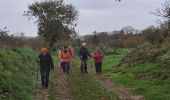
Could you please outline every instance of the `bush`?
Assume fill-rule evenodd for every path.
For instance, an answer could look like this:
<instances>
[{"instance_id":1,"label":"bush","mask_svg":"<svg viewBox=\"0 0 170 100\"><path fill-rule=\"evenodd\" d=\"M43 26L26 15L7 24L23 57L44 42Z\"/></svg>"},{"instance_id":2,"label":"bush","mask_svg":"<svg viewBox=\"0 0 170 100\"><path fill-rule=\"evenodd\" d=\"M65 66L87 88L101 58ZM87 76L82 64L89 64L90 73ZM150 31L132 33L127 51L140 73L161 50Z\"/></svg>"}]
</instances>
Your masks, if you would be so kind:
<instances>
[{"instance_id":1,"label":"bush","mask_svg":"<svg viewBox=\"0 0 170 100\"><path fill-rule=\"evenodd\" d=\"M146 40L153 44L162 43L163 43L164 39L163 33L162 35L161 32L162 34L161 30L152 26L148 28L143 31L144 36Z\"/></svg>"}]
</instances>

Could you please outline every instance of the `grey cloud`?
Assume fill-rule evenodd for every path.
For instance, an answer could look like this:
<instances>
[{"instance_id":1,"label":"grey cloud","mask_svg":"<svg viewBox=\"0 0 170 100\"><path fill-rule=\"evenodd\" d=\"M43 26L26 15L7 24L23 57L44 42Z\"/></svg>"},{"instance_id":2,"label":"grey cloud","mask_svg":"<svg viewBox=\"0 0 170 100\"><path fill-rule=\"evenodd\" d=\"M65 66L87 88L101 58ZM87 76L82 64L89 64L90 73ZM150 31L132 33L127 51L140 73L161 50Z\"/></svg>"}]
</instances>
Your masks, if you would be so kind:
<instances>
[{"instance_id":1,"label":"grey cloud","mask_svg":"<svg viewBox=\"0 0 170 100\"><path fill-rule=\"evenodd\" d=\"M0 28L7 27L9 31L13 34L19 32L23 32L28 36L35 36L37 32L36 26L34 25L33 21L28 21L28 18L24 16L23 17L24 12L27 8L28 3L32 0L29 0L29 2L25 0L18 0L14 1L8 0L3 0L1 1L0 2L0 14L1 12L0 19Z\"/></svg>"},{"instance_id":2,"label":"grey cloud","mask_svg":"<svg viewBox=\"0 0 170 100\"><path fill-rule=\"evenodd\" d=\"M143 29L148 26L153 25L157 25L156 20L157 18L159 18L154 15L149 14L150 11L154 11L157 7L161 7L160 4L166 0L123 0L119 3L114 0L65 0L66 3L71 3L76 6L80 13L80 15L78 21L77 20L78 25L75 29L81 33L79 34L89 34L93 32L94 31L109 31L118 30L125 26L129 26L130 25L134 27L139 29ZM24 10L26 10L28 4L38 0L0 0L0 14L1 12L0 19L0 28L2 28L6 25L10 31L14 33L17 32L22 32L26 33L27 36L35 36L37 32L37 28L33 21L29 21L28 22L27 17L23 16Z\"/></svg>"},{"instance_id":3,"label":"grey cloud","mask_svg":"<svg viewBox=\"0 0 170 100\"><path fill-rule=\"evenodd\" d=\"M93 10L97 9L95 10L107 9L111 9L113 6L113 2L115 1L111 0L68 0L64 1L67 3L71 3L75 5L76 7L80 9L84 9L88 10L89 9Z\"/></svg>"},{"instance_id":4,"label":"grey cloud","mask_svg":"<svg viewBox=\"0 0 170 100\"><path fill-rule=\"evenodd\" d=\"M120 30L122 27L131 25L132 26L139 29L143 29L151 25L157 25L156 21L157 17L154 15L148 13L151 11L153 11L157 8L155 7L160 7L160 4L164 1L158 0L123 0L122 2L118 3L114 2L111 0L102 0L106 2L104 3L103 1L103 5L110 4L113 6L106 7L102 9L95 9L101 6L100 2L98 7L98 4L95 5L93 9L92 7L90 8L91 9L80 6L82 2L81 1L76 4L77 7L79 7L80 13L79 24L77 30L80 30L80 33L83 34L92 33L94 30L99 31L111 31L115 29L118 30L116 29ZM98 2L98 0L93 0L93 2ZM112 3L109 2L112 1ZM83 3L86 4L88 3ZM85 28L80 28L83 27Z\"/></svg>"}]
</instances>

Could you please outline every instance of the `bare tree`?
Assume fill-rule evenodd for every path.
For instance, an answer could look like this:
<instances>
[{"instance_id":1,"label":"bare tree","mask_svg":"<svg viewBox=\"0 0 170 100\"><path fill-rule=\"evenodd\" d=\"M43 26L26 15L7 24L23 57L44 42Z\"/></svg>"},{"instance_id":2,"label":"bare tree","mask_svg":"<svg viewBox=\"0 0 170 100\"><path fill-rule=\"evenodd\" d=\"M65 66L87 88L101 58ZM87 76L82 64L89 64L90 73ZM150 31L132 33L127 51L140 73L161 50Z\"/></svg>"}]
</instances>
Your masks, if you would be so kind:
<instances>
[{"instance_id":1,"label":"bare tree","mask_svg":"<svg viewBox=\"0 0 170 100\"><path fill-rule=\"evenodd\" d=\"M155 12L152 13L154 14L161 17L165 18L169 20L170 18L170 0L166 0L162 5L162 8L157 8Z\"/></svg>"},{"instance_id":2,"label":"bare tree","mask_svg":"<svg viewBox=\"0 0 170 100\"><path fill-rule=\"evenodd\" d=\"M152 14L155 14L156 16L159 16L166 19L168 24L167 25L168 25L168 34L170 34L170 0L167 0L163 3L161 8L157 8L155 12L152 12ZM169 35L168 35L169 36Z\"/></svg>"}]
</instances>

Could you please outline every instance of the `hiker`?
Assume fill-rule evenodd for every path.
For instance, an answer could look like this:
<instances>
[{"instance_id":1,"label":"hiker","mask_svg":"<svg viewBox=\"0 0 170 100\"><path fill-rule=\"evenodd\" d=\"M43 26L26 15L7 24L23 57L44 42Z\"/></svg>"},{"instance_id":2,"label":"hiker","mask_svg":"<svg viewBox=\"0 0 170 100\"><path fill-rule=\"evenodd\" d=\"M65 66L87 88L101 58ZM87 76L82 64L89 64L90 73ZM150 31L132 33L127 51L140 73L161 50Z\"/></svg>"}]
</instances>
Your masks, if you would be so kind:
<instances>
[{"instance_id":1,"label":"hiker","mask_svg":"<svg viewBox=\"0 0 170 100\"><path fill-rule=\"evenodd\" d=\"M42 88L48 88L49 78L50 70L54 70L54 66L52 58L50 54L49 53L47 48L42 48L40 55L38 57L38 61L40 64L40 71L42 86Z\"/></svg>"},{"instance_id":2,"label":"hiker","mask_svg":"<svg viewBox=\"0 0 170 100\"><path fill-rule=\"evenodd\" d=\"M75 57L74 56L74 50L72 46L70 45L69 44L68 49L71 54L71 58Z\"/></svg>"},{"instance_id":3,"label":"hiker","mask_svg":"<svg viewBox=\"0 0 170 100\"><path fill-rule=\"evenodd\" d=\"M71 57L71 53L69 51L68 47L65 46L63 51L61 53L60 58L63 63L62 66L64 74L65 73L69 74L70 64Z\"/></svg>"},{"instance_id":4,"label":"hiker","mask_svg":"<svg viewBox=\"0 0 170 100\"><path fill-rule=\"evenodd\" d=\"M95 64L96 74L101 74L102 67L102 63L103 55L102 51L100 47L97 47L97 50L94 52L93 57L95 61Z\"/></svg>"},{"instance_id":5,"label":"hiker","mask_svg":"<svg viewBox=\"0 0 170 100\"><path fill-rule=\"evenodd\" d=\"M61 58L60 60L59 58L60 62L60 72L63 73L63 62ZM60 48L59 51L59 57L60 59L61 54L63 50L63 48Z\"/></svg>"},{"instance_id":6,"label":"hiker","mask_svg":"<svg viewBox=\"0 0 170 100\"><path fill-rule=\"evenodd\" d=\"M87 70L87 64L88 56L91 57L91 56L87 48L86 47L86 43L82 43L82 45L79 51L78 56L80 57L81 63L81 68L80 66L81 70L81 73L88 73Z\"/></svg>"}]
</instances>

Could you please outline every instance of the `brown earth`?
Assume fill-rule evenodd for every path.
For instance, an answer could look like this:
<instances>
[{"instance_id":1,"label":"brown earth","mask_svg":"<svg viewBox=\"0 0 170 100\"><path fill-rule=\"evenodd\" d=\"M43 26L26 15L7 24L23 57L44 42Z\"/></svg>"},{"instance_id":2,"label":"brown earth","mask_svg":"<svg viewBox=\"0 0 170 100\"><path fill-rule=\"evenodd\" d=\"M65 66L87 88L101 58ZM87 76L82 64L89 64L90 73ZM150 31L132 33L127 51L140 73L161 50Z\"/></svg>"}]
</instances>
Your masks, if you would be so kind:
<instances>
[{"instance_id":1,"label":"brown earth","mask_svg":"<svg viewBox=\"0 0 170 100\"><path fill-rule=\"evenodd\" d=\"M124 88L125 87L121 87L116 84L112 82L108 79L101 75L92 74L92 75L94 78L95 79L99 81L101 85L105 87L109 92L113 92L114 94L118 95L121 100L144 100L144 97L141 95L135 96L137 95L132 95L129 90Z\"/></svg>"}]
</instances>

